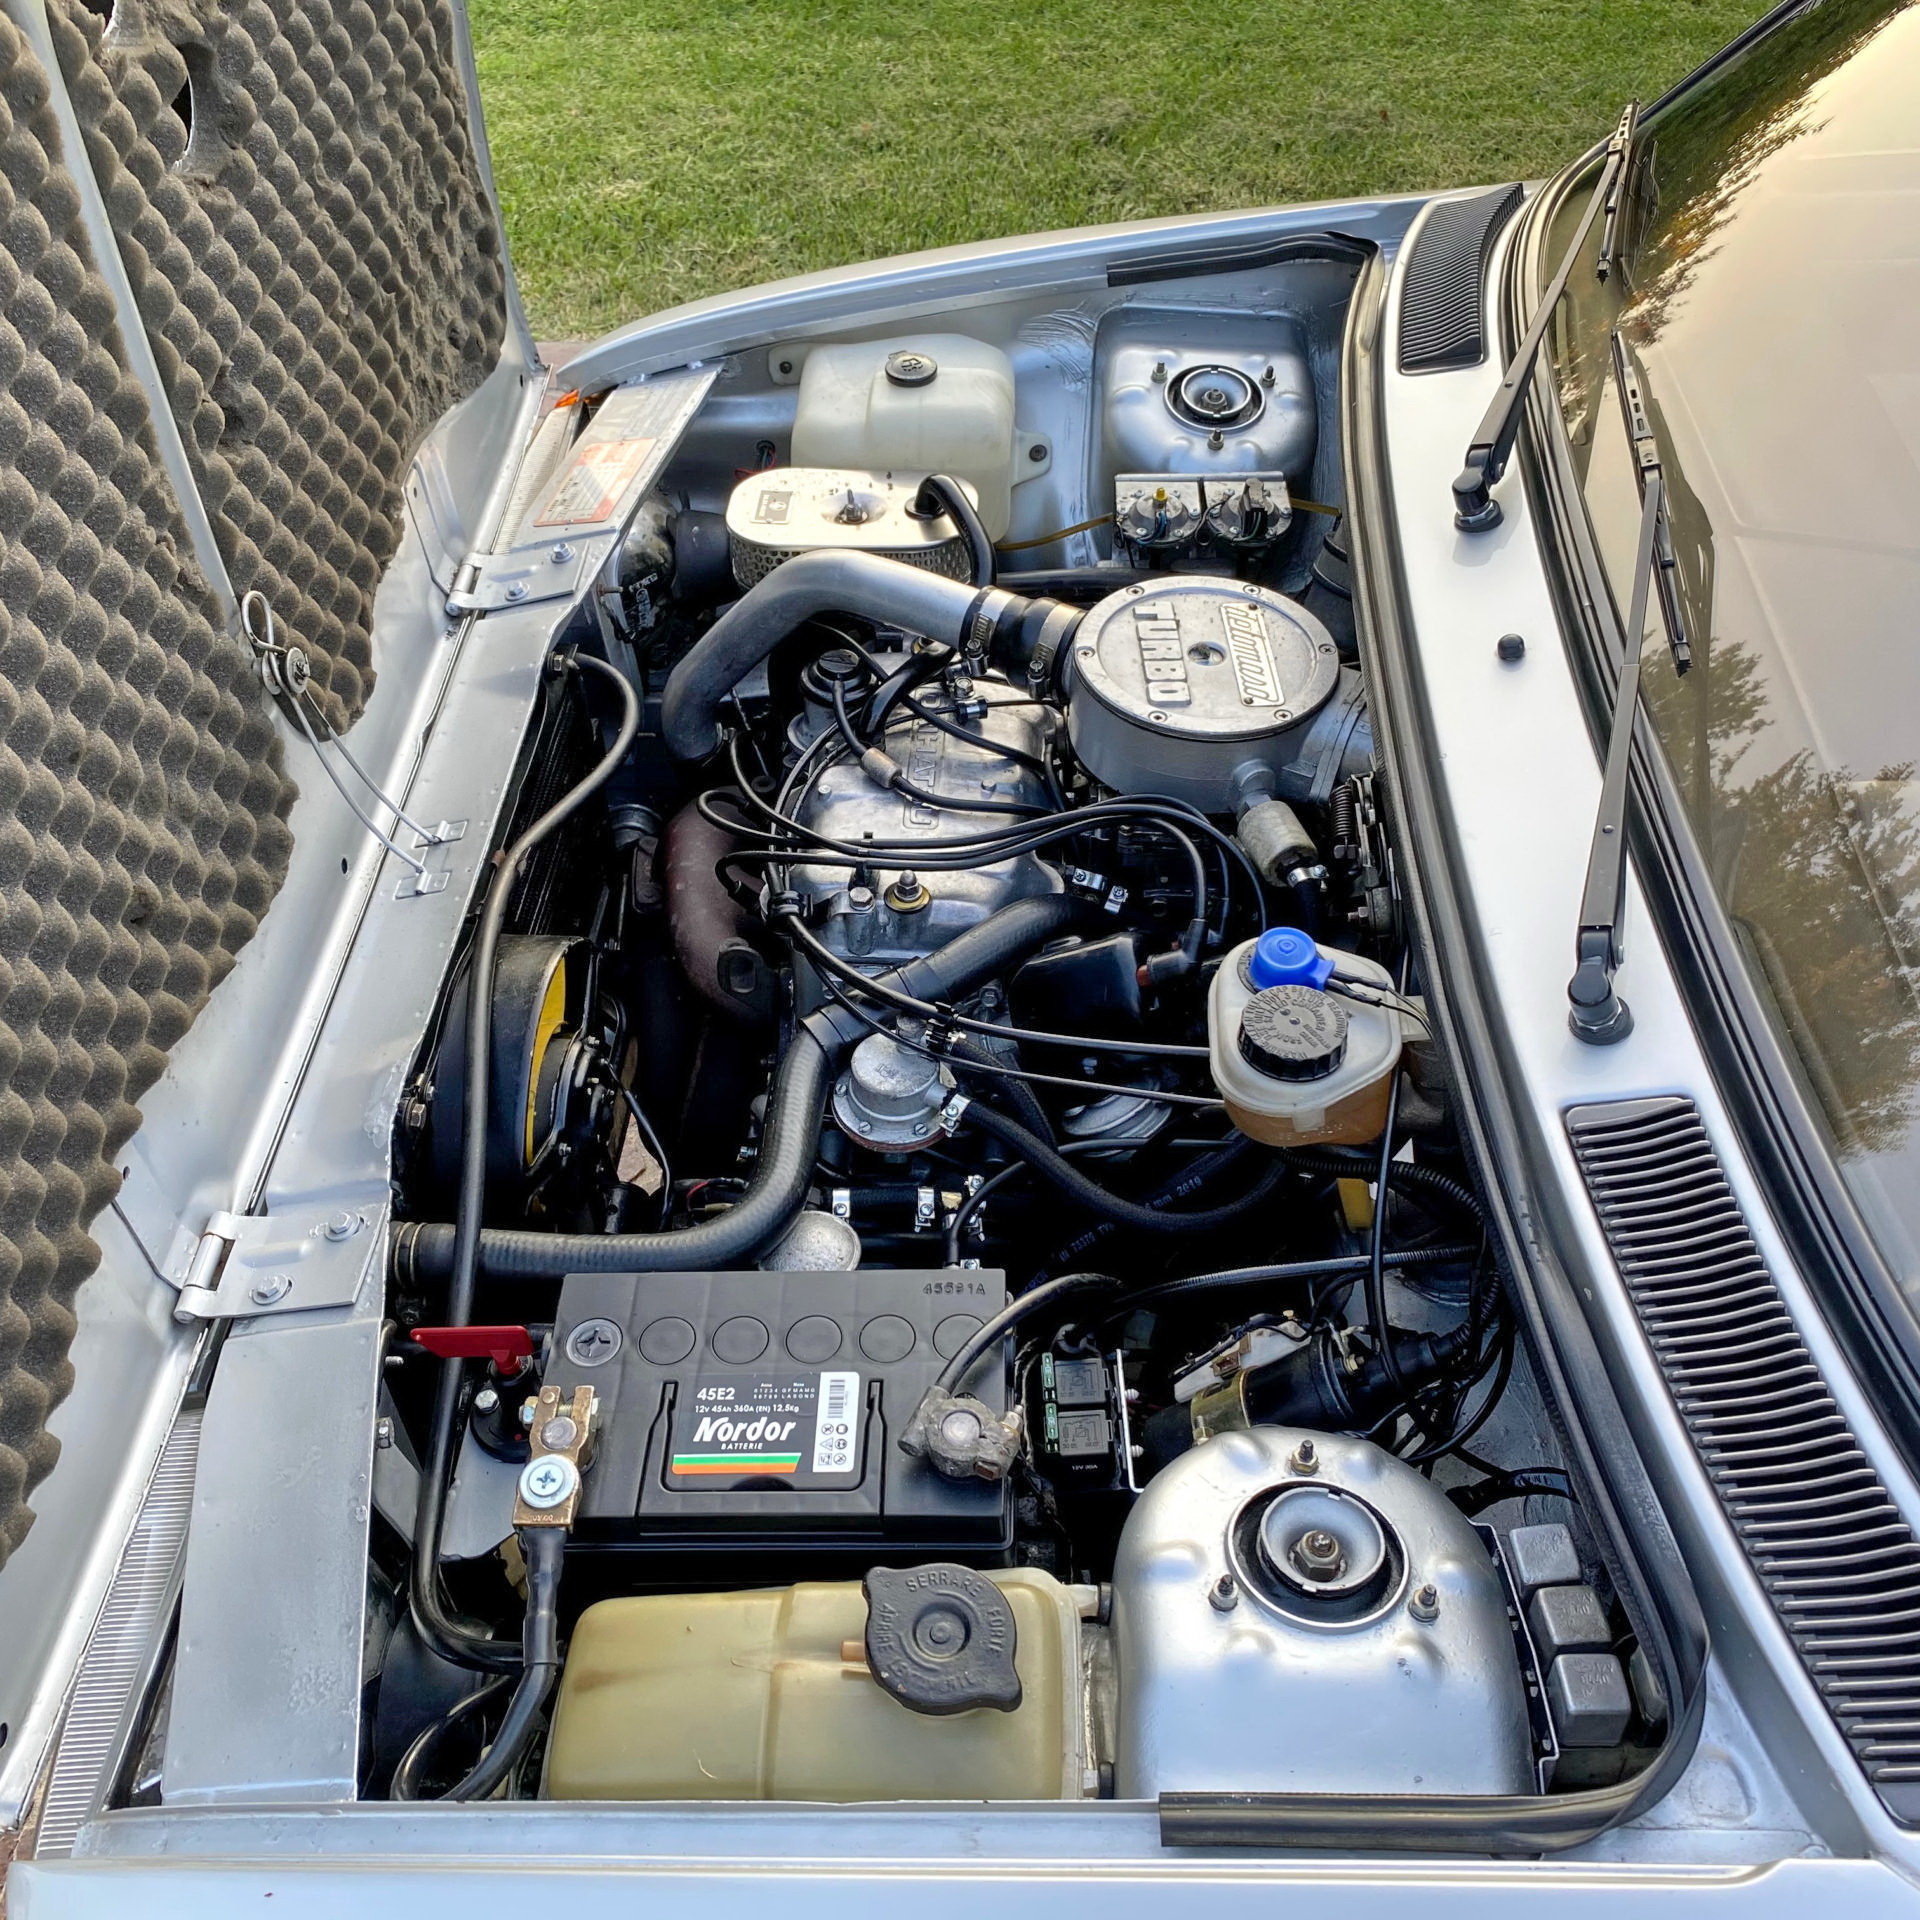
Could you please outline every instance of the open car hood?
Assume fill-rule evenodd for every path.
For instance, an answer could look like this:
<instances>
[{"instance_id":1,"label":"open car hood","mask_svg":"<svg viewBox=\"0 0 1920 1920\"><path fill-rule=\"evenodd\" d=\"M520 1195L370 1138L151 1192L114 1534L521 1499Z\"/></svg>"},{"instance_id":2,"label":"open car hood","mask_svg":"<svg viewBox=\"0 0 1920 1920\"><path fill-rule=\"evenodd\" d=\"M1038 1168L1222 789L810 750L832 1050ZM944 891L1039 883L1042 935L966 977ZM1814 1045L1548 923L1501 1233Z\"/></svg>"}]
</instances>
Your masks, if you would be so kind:
<instances>
[{"instance_id":1,"label":"open car hood","mask_svg":"<svg viewBox=\"0 0 1920 1920\"><path fill-rule=\"evenodd\" d=\"M297 792L315 768L258 677L238 611L256 593L307 652L323 717L343 729L359 718L375 683L374 592L404 539L408 467L425 433L523 342L473 99L464 15L450 0L299 0L273 7L206 0L17 0L0 19L0 272L7 286L0 332L0 783L7 791L0 936L0 1565L23 1543L60 1449L47 1423L72 1386L77 1293L101 1258L91 1229L116 1198L143 1097L290 880Z\"/></svg>"}]
</instances>

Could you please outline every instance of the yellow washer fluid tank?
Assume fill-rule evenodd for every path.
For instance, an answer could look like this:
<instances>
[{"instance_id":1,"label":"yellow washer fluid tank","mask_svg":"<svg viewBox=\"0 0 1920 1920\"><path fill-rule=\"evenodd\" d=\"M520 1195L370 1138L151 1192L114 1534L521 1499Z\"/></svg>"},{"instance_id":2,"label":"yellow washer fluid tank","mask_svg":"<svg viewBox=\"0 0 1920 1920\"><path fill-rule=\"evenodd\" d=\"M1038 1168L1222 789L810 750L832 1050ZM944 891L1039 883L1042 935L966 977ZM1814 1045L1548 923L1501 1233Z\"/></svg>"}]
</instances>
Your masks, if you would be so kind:
<instances>
[{"instance_id":1,"label":"yellow washer fluid tank","mask_svg":"<svg viewBox=\"0 0 1920 1920\"><path fill-rule=\"evenodd\" d=\"M680 1799L833 1801L1079 1798L1085 1789L1079 1595L1038 1569L997 1570L981 1576L954 1566L870 1576L923 1590L945 1579L990 1582L1011 1611L1017 1684L999 1692L1019 1705L913 1708L886 1689L879 1672L901 1685L888 1645L869 1634L869 1603L860 1583L811 1583L780 1589L630 1597L600 1602L582 1613L568 1650L547 1752L544 1794L552 1799ZM937 1590L918 1622L923 1645L937 1653L965 1636L966 1608L945 1606Z\"/></svg>"},{"instance_id":2,"label":"yellow washer fluid tank","mask_svg":"<svg viewBox=\"0 0 1920 1920\"><path fill-rule=\"evenodd\" d=\"M972 483L986 534L997 541L1008 531L1016 454L1013 368L1005 352L962 335L936 333L869 342L812 347L802 368L792 440L792 464L797 467L852 468L919 476L938 471Z\"/></svg>"}]
</instances>

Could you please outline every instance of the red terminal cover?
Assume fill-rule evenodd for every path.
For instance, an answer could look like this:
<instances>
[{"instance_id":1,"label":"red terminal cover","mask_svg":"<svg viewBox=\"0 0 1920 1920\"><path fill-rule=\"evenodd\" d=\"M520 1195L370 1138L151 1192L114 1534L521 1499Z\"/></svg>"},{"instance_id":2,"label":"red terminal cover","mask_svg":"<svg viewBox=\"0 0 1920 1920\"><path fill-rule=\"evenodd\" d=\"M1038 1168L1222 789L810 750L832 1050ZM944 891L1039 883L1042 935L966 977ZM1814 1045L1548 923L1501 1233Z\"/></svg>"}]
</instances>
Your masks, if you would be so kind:
<instances>
[{"instance_id":1,"label":"red terminal cover","mask_svg":"<svg viewBox=\"0 0 1920 1920\"><path fill-rule=\"evenodd\" d=\"M521 1325L473 1325L457 1327L428 1327L413 1329L412 1341L440 1358L488 1357L502 1375L519 1373L534 1353L534 1342L527 1328Z\"/></svg>"}]
</instances>

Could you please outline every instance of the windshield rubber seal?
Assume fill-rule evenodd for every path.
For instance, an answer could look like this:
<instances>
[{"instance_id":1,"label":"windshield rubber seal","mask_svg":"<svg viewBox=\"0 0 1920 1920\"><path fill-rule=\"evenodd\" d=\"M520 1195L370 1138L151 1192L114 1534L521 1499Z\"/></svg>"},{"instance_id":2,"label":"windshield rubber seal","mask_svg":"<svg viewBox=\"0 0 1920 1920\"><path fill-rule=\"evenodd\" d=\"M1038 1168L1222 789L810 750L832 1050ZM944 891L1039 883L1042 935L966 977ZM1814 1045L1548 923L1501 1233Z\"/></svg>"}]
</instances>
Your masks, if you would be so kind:
<instances>
[{"instance_id":1,"label":"windshield rubber seal","mask_svg":"<svg viewBox=\"0 0 1920 1920\"><path fill-rule=\"evenodd\" d=\"M1630 771L1629 850L1664 949L1745 1157L1766 1196L1768 1212L1851 1369L1875 1404L1884 1432L1910 1472L1920 1477L1920 1321L1907 1306L1846 1185L1805 1087L1802 1068L1776 1034L1687 817L1677 780L1644 708L1637 717ZM1617 672L1602 606L1615 606L1546 366L1528 398L1520 464L1572 670L1597 742ZM1531 232L1516 236L1508 321L1522 287L1537 279L1537 241L1554 219L1571 183L1565 175L1541 194L1541 210ZM1771 21L1802 10L1796 5L1778 11Z\"/></svg>"},{"instance_id":2,"label":"windshield rubber seal","mask_svg":"<svg viewBox=\"0 0 1920 1920\"><path fill-rule=\"evenodd\" d=\"M1356 619L1382 789L1403 860L1396 876L1442 1056L1459 1064L1450 1091L1463 1142L1489 1204L1489 1224L1527 1348L1555 1418L1582 1512L1600 1543L1619 1596L1659 1679L1668 1708L1665 1741L1639 1773L1609 1787L1533 1796L1392 1796L1190 1793L1161 1796L1161 1835L1166 1845L1365 1847L1452 1853L1548 1853L1579 1846L1653 1805L1668 1793L1692 1758L1704 1716L1709 1638L1697 1596L1638 1449L1581 1297L1602 1287L1585 1262L1538 1119L1519 1092L1523 1080L1486 1002L1484 956L1465 910L1446 801L1430 774L1438 761L1418 663L1403 622L1407 602L1384 438L1386 264L1377 259L1363 272L1351 305L1343 355L1343 432Z\"/></svg>"}]
</instances>

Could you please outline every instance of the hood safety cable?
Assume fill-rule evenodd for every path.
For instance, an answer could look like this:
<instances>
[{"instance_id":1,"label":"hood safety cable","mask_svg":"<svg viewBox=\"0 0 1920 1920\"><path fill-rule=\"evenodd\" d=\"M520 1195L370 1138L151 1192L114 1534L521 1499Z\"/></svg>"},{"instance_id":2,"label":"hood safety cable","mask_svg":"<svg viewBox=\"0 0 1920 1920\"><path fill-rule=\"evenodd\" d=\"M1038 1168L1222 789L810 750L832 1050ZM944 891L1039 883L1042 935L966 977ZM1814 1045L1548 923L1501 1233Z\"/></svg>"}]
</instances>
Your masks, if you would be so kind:
<instances>
[{"instance_id":1,"label":"hood safety cable","mask_svg":"<svg viewBox=\"0 0 1920 1920\"><path fill-rule=\"evenodd\" d=\"M411 869L412 877L401 889L408 897L442 891L450 878L446 872L432 872L420 858L377 824L345 784L326 749L330 745L374 800L393 815L395 828L405 827L417 836L418 851L456 841L465 833L466 821L443 821L431 829L415 821L359 764L311 692L312 662L306 650L296 642L282 642L270 603L258 589L251 589L241 598L241 624L254 652L257 671L283 711L304 733L323 771L370 836Z\"/></svg>"}]
</instances>

